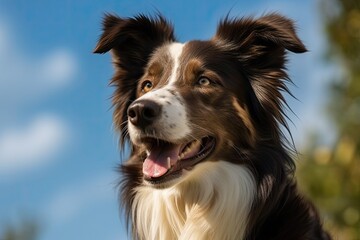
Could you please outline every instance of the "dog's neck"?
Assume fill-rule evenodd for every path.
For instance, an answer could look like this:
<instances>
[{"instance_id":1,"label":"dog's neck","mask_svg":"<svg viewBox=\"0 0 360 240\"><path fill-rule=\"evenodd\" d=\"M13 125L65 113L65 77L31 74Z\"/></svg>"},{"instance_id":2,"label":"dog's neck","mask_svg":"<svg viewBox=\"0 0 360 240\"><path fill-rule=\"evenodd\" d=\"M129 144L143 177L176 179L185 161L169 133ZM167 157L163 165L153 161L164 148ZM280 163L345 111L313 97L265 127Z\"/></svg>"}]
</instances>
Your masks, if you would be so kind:
<instances>
[{"instance_id":1,"label":"dog's neck","mask_svg":"<svg viewBox=\"0 0 360 240\"><path fill-rule=\"evenodd\" d=\"M205 239L242 239L246 232L248 217L255 194L256 185L250 170L243 166L231 164L223 161L211 162L210 161L197 165L184 180L170 188L162 189L155 189L149 186L141 186L136 189L136 193L132 210L133 222L140 239L149 239L153 240L158 239Z\"/></svg>"}]
</instances>

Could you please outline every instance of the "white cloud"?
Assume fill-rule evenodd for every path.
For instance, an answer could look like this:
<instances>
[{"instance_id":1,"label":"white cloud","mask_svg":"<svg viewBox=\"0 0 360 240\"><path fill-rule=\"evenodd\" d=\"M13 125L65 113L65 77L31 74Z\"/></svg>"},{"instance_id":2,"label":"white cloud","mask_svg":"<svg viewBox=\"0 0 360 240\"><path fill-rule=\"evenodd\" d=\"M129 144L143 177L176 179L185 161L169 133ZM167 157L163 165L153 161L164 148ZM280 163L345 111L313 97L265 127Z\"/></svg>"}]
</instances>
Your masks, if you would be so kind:
<instances>
[{"instance_id":1,"label":"white cloud","mask_svg":"<svg viewBox=\"0 0 360 240\"><path fill-rule=\"evenodd\" d=\"M74 56L68 51L59 49L54 51L49 55L40 63L42 71L40 74L43 79L52 79L49 83L56 87L61 87L67 84L76 73L76 64Z\"/></svg>"},{"instance_id":2,"label":"white cloud","mask_svg":"<svg viewBox=\"0 0 360 240\"><path fill-rule=\"evenodd\" d=\"M32 52L31 45L22 40L24 36L19 36L13 32L14 27L10 25L9 21L0 18L0 175L8 177L21 172L40 167L56 158L55 154L64 147L64 143L69 140L69 133L67 125L61 117L45 114L36 115L31 114L30 118L23 113L32 113L32 110L37 108L37 103L45 101L50 96L69 86L74 79L77 71L77 61L74 54L68 49L61 47L57 47L50 50L45 50L39 54Z\"/></svg>"},{"instance_id":3,"label":"white cloud","mask_svg":"<svg viewBox=\"0 0 360 240\"><path fill-rule=\"evenodd\" d=\"M12 33L6 23L0 19L0 108L5 109L12 109L21 107L43 99L57 91L69 85L76 75L77 69L77 62L76 58L72 52L65 48L54 48L40 57L40 54L31 53L31 50L28 45L27 48L23 48L19 42L13 39L19 39L21 38Z\"/></svg>"},{"instance_id":4,"label":"white cloud","mask_svg":"<svg viewBox=\"0 0 360 240\"><path fill-rule=\"evenodd\" d=\"M57 117L44 115L35 119L26 127L21 129L15 128L11 129L7 129L4 133L0 134L0 171L1 175L9 175L38 167L48 162L54 154L58 152L64 145L65 141L68 137L68 130L65 124Z\"/></svg>"},{"instance_id":5,"label":"white cloud","mask_svg":"<svg viewBox=\"0 0 360 240\"><path fill-rule=\"evenodd\" d=\"M3 52L8 44L8 39L7 39L8 37L6 33L8 32L6 27L5 24L3 24L0 20L0 55Z\"/></svg>"}]
</instances>

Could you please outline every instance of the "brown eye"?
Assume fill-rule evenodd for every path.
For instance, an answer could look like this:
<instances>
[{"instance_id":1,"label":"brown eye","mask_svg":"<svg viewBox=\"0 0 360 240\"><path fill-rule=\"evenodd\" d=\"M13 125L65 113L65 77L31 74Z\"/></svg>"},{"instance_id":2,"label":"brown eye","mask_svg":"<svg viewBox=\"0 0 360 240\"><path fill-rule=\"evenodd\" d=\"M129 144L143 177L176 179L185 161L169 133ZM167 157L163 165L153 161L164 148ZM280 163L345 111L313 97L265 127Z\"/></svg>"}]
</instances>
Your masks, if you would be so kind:
<instances>
[{"instance_id":1,"label":"brown eye","mask_svg":"<svg viewBox=\"0 0 360 240\"><path fill-rule=\"evenodd\" d=\"M149 80L147 80L142 83L142 87L141 88L144 93L146 93L150 91L153 87L153 85L151 81Z\"/></svg>"},{"instance_id":2,"label":"brown eye","mask_svg":"<svg viewBox=\"0 0 360 240\"><path fill-rule=\"evenodd\" d=\"M206 86L207 86L211 84L211 81L206 77L200 77L197 83L199 84L197 85Z\"/></svg>"}]
</instances>

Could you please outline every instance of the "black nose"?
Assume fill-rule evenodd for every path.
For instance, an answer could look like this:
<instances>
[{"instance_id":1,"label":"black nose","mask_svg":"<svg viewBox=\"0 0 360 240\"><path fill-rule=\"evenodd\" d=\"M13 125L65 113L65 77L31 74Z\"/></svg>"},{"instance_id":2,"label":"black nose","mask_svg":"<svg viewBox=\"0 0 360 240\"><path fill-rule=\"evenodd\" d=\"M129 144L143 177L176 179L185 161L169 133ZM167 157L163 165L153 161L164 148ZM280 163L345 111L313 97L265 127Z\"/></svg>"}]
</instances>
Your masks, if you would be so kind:
<instances>
[{"instance_id":1,"label":"black nose","mask_svg":"<svg viewBox=\"0 0 360 240\"><path fill-rule=\"evenodd\" d=\"M161 106L158 104L152 101L148 100L138 100L131 104L127 110L128 116L129 121L134 125L138 127L144 128L152 124L155 120L160 114L161 110Z\"/></svg>"}]
</instances>

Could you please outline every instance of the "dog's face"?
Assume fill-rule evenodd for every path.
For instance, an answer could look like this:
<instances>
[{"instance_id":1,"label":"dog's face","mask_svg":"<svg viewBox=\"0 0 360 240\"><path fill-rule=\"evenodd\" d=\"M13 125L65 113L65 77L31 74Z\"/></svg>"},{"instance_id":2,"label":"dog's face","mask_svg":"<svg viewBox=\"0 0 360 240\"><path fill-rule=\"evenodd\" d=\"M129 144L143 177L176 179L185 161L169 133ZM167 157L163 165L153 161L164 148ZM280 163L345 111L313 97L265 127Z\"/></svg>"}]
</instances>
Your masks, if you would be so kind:
<instances>
[{"instance_id":1,"label":"dog's face","mask_svg":"<svg viewBox=\"0 0 360 240\"><path fill-rule=\"evenodd\" d=\"M257 19L225 20L219 25L216 35L208 41L190 41L182 44L175 41L172 28L163 18L153 19L142 16L131 19L123 19L113 16L106 16L104 23L104 30L95 52L102 53L112 50L116 73L112 82L117 88L113 99L115 107L114 119L122 134L123 141L129 136L134 148L134 154L141 156L137 164L142 164L142 175L145 183L155 187L162 187L172 185L190 175L193 168L201 162L222 160L240 162L247 159L239 156L255 148L260 141L273 136L273 132L277 131L278 123L284 122L281 107L282 99L281 90L286 90L283 79L287 78L284 67L286 49L295 52L304 52L305 48L295 34L291 21L278 15L270 15Z\"/></svg>"},{"instance_id":2,"label":"dog's face","mask_svg":"<svg viewBox=\"0 0 360 240\"><path fill-rule=\"evenodd\" d=\"M220 147L223 151L231 146L235 140L234 132L242 132L243 135L241 139L245 139L243 144L248 144L253 136L254 129L245 105L237 98L244 98L246 93L242 90L246 87L242 79L235 78L241 76L232 61L227 60L226 54L212 42L192 41L184 44L178 43L168 43L156 49L150 58L144 72L137 85L136 100L127 108L128 122L128 130L132 143L145 149L147 155L143 164L143 172L145 180L154 184L179 177L199 163L204 160L211 160L210 156ZM225 72L219 66L219 59L229 67L229 71ZM238 81L238 84L230 84Z\"/></svg>"}]
</instances>

